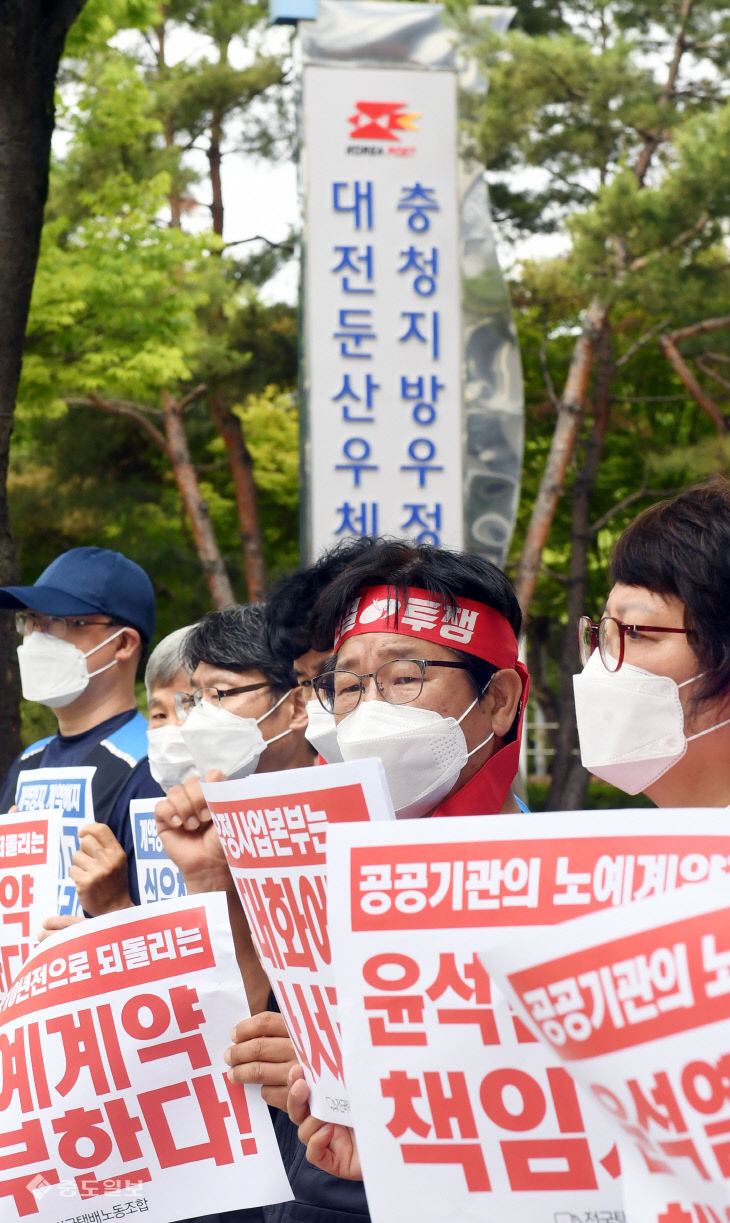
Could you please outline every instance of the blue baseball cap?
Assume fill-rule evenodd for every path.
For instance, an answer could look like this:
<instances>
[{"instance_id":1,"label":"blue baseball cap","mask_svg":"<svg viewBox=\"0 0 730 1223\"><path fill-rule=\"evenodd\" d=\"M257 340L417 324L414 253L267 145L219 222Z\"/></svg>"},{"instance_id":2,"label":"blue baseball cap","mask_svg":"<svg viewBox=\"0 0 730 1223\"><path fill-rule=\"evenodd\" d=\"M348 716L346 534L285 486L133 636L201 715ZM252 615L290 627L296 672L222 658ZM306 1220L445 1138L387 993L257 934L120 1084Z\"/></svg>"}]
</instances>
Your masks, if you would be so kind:
<instances>
[{"instance_id":1,"label":"blue baseball cap","mask_svg":"<svg viewBox=\"0 0 730 1223\"><path fill-rule=\"evenodd\" d=\"M81 614L104 613L137 629L147 644L155 632L155 601L153 588L147 573L137 564L119 552L92 546L70 549L56 558L31 586L10 586L0 588L0 607L30 608L44 614L61 616Z\"/></svg>"}]
</instances>

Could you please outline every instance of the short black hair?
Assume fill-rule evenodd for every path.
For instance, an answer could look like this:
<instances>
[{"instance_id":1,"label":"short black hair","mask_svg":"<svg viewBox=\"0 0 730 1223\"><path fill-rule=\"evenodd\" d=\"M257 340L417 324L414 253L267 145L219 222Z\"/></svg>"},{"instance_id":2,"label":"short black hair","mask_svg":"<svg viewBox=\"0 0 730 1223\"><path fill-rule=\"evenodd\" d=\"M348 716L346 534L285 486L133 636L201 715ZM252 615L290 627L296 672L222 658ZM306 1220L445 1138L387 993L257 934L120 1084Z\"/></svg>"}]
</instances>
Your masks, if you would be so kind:
<instances>
[{"instance_id":1,"label":"short black hair","mask_svg":"<svg viewBox=\"0 0 730 1223\"><path fill-rule=\"evenodd\" d=\"M623 533L616 544L611 563L611 582L644 588L661 595L673 595L683 603L687 639L706 674L698 682L695 698L699 703L730 695L730 482L719 476L701 484L693 486L644 510Z\"/></svg>"},{"instance_id":2,"label":"short black hair","mask_svg":"<svg viewBox=\"0 0 730 1223\"><path fill-rule=\"evenodd\" d=\"M291 664L271 650L267 629L266 608L264 604L233 605L223 610L209 612L192 628L184 643L183 652L184 664L191 674L200 662L236 673L256 669L262 672L276 695L282 695L297 685Z\"/></svg>"},{"instance_id":3,"label":"short black hair","mask_svg":"<svg viewBox=\"0 0 730 1223\"><path fill-rule=\"evenodd\" d=\"M310 620L312 608L321 591L351 563L369 551L376 543L375 536L347 537L323 553L313 564L300 568L278 581L269 594L266 605L269 637L272 651L293 661L313 647Z\"/></svg>"},{"instance_id":4,"label":"short black hair","mask_svg":"<svg viewBox=\"0 0 730 1223\"><path fill-rule=\"evenodd\" d=\"M362 588L373 586L388 586L402 599L408 586L422 588L439 597L451 610L465 597L485 604L504 616L518 638L522 622L520 607L511 584L499 568L484 558L427 544L418 544L404 540L381 538L331 582L321 594L314 608L311 624L313 645L317 649L331 649L337 624Z\"/></svg>"}]
</instances>

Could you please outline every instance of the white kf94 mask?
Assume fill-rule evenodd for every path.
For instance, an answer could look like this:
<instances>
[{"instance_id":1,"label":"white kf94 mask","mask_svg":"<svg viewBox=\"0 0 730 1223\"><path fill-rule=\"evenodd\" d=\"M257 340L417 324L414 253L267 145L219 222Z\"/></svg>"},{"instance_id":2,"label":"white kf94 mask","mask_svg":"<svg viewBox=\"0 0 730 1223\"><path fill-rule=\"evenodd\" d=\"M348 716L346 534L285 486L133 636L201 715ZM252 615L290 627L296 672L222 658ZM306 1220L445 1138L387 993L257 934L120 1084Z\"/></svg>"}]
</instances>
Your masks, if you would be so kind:
<instances>
[{"instance_id":1,"label":"white kf94 mask","mask_svg":"<svg viewBox=\"0 0 730 1223\"><path fill-rule=\"evenodd\" d=\"M582 763L591 773L631 795L645 791L686 755L687 743L729 723L729 719L689 737L684 733L684 715L678 689L699 680L700 674L680 684L670 677L658 675L625 663L615 673L606 670L596 650L590 657L582 673L573 677L575 704Z\"/></svg>"},{"instance_id":2,"label":"white kf94 mask","mask_svg":"<svg viewBox=\"0 0 730 1223\"><path fill-rule=\"evenodd\" d=\"M186 718L181 728L183 739L194 761L198 775L204 778L208 770L219 770L230 780L246 777L256 770L261 754L272 743L290 733L288 729L268 740L264 739L259 724L279 707L290 693L286 692L273 706L257 719L238 716L219 705L204 701L194 707Z\"/></svg>"},{"instance_id":3,"label":"white kf94 mask","mask_svg":"<svg viewBox=\"0 0 730 1223\"><path fill-rule=\"evenodd\" d=\"M182 727L174 724L168 724L148 729L148 761L151 775L166 793L174 786L183 784L189 777L198 775L195 762L183 738Z\"/></svg>"},{"instance_id":4,"label":"white kf94 mask","mask_svg":"<svg viewBox=\"0 0 730 1223\"><path fill-rule=\"evenodd\" d=\"M26 700L44 704L52 708L64 708L84 693L91 678L109 669L116 664L116 659L95 671L89 672L86 659L124 632L125 628L121 627L98 645L85 653L69 641L36 631L27 635L17 650L23 696Z\"/></svg>"},{"instance_id":5,"label":"white kf94 mask","mask_svg":"<svg viewBox=\"0 0 730 1223\"><path fill-rule=\"evenodd\" d=\"M314 698L306 702L306 710L308 722L304 733L305 737L319 755L329 764L342 762L342 755L337 736L337 727L334 715L323 708L318 699Z\"/></svg>"},{"instance_id":6,"label":"white kf94 mask","mask_svg":"<svg viewBox=\"0 0 730 1223\"><path fill-rule=\"evenodd\" d=\"M494 731L470 752L460 724L481 697L476 697L458 720L414 705L393 705L381 700L364 700L337 725L337 738L344 761L372 756L379 757L382 761L397 818L419 818L435 808L453 787L468 758L493 738Z\"/></svg>"}]
</instances>

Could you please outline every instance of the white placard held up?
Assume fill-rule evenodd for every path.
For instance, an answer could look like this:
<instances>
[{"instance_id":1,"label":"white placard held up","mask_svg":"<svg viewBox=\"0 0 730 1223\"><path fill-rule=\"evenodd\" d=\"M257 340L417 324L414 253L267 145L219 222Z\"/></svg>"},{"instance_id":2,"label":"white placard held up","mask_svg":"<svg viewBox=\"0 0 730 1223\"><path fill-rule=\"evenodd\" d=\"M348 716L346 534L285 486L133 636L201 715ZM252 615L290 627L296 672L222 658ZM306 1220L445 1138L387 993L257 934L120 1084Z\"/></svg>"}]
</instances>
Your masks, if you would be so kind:
<instances>
[{"instance_id":1,"label":"white placard held up","mask_svg":"<svg viewBox=\"0 0 730 1223\"><path fill-rule=\"evenodd\" d=\"M158 835L154 813L154 809L160 800L159 796L149 799L135 799L130 802L130 818L132 827L139 896L142 904L184 896L186 891L181 871L169 858Z\"/></svg>"},{"instance_id":2,"label":"white placard held up","mask_svg":"<svg viewBox=\"0 0 730 1223\"><path fill-rule=\"evenodd\" d=\"M588 915L546 932L538 947L524 938L507 953L496 947L483 957L524 1019L575 1077L603 1106L620 1143L625 1210L629 1223L718 1223L730 1217L730 1023L730 914L727 903L727 879L719 879L607 912ZM687 828L692 829L694 812L688 811Z\"/></svg>"},{"instance_id":3,"label":"white placard held up","mask_svg":"<svg viewBox=\"0 0 730 1223\"><path fill-rule=\"evenodd\" d=\"M3 1223L21 1219L44 1223L76 1218L139 1216L161 1223L292 1198L267 1109L258 1090L229 1082L223 1060L233 1024L249 1014L235 958L224 894L212 893L133 909L80 922L42 942L0 1003L0 1047L13 1051L3 1078L3 1150L0 1183Z\"/></svg>"},{"instance_id":4,"label":"white placard held up","mask_svg":"<svg viewBox=\"0 0 730 1223\"><path fill-rule=\"evenodd\" d=\"M559 1058L538 1042L484 972L478 953L488 946L508 948L528 932L533 945L540 946L546 931L571 917L716 876L726 877L730 856L723 811L676 812L641 810L401 821L394 825L336 827L328 837L331 939L343 1037L343 1061L373 1223L397 1223L406 1218L442 1223L446 1207L458 1220L509 1219L511 1223L535 1223L538 1207L546 1219L622 1218L623 1206L615 1134L592 1098L575 1087Z\"/></svg>"},{"instance_id":5,"label":"white placard held up","mask_svg":"<svg viewBox=\"0 0 730 1223\"><path fill-rule=\"evenodd\" d=\"M21 812L58 808L62 813L57 910L58 914L81 916L82 912L75 886L69 875L73 855L79 847L79 830L85 823L95 821L91 783L96 770L95 766L44 768L20 771L16 791L16 804Z\"/></svg>"},{"instance_id":6,"label":"white placard held up","mask_svg":"<svg viewBox=\"0 0 730 1223\"><path fill-rule=\"evenodd\" d=\"M239 892L253 938L312 1092L313 1111L327 1120L348 1118L350 1107L342 1071L336 990L332 973L327 909L326 838L328 828L340 822L394 820L394 814L381 762L375 758L347 763L252 775L242 780L203 784L203 790Z\"/></svg>"},{"instance_id":7,"label":"white placard held up","mask_svg":"<svg viewBox=\"0 0 730 1223\"><path fill-rule=\"evenodd\" d=\"M13 979L37 943L37 937L43 920L56 912L61 824L61 813L57 810L8 814L0 825L0 997L7 991Z\"/></svg>"}]
</instances>

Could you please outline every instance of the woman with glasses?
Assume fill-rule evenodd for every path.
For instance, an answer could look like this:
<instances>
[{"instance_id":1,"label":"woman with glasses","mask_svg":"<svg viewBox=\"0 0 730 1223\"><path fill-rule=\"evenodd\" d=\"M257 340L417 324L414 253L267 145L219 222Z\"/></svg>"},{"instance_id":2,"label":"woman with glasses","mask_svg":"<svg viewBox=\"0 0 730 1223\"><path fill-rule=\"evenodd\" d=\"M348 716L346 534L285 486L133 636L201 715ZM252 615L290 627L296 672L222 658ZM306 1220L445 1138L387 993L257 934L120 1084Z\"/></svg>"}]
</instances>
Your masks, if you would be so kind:
<instances>
[{"instance_id":1,"label":"woman with glasses","mask_svg":"<svg viewBox=\"0 0 730 1223\"><path fill-rule=\"evenodd\" d=\"M584 670L573 680L582 762L589 771L630 794L645 793L659 806L725 806L730 804L730 491L728 481L718 478L648 508L628 527L617 543L611 566L612 585L603 617L597 622L582 616L579 626L579 646Z\"/></svg>"}]
</instances>

